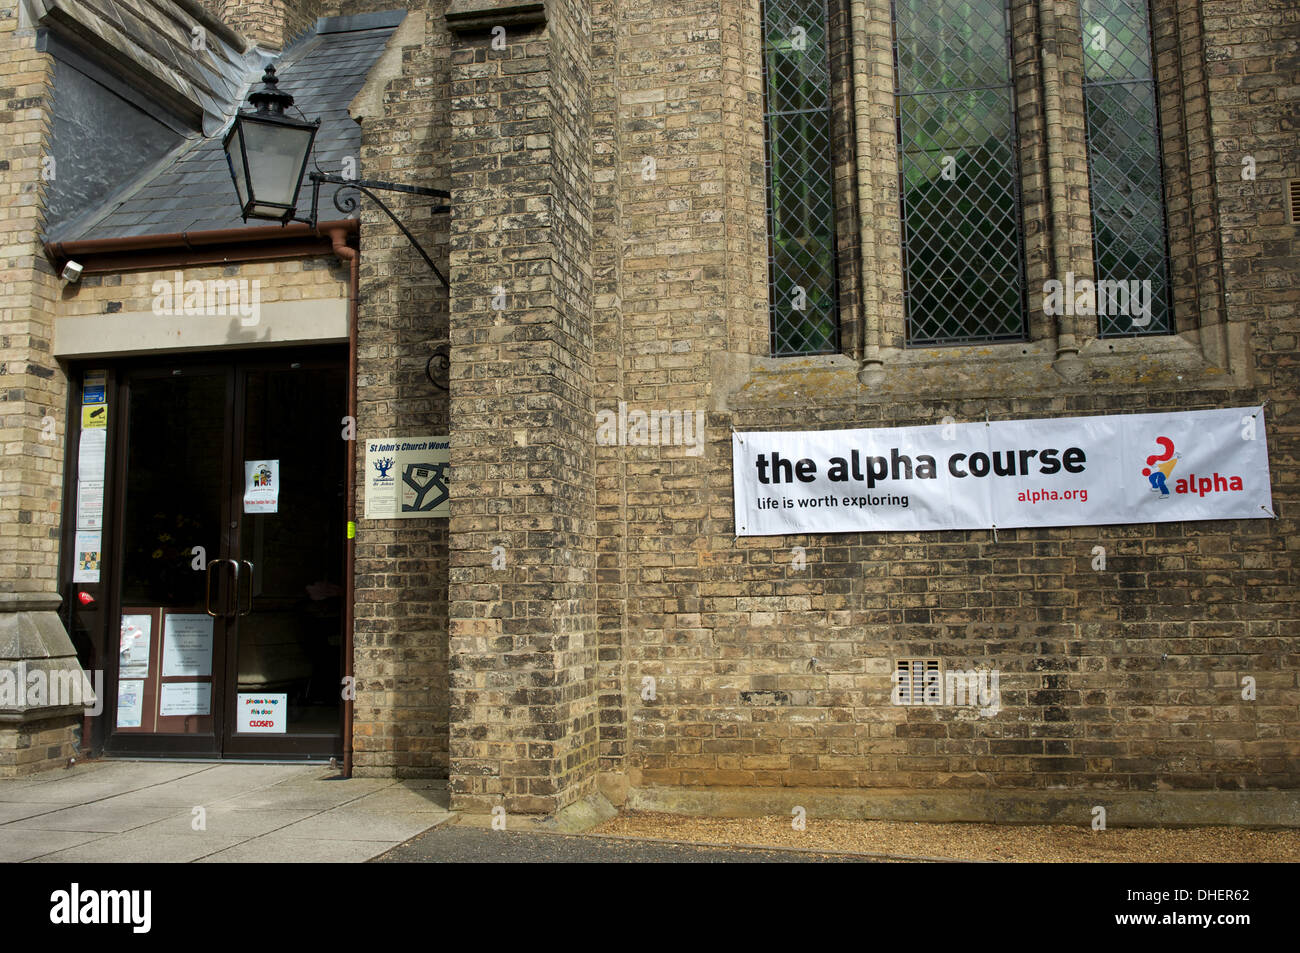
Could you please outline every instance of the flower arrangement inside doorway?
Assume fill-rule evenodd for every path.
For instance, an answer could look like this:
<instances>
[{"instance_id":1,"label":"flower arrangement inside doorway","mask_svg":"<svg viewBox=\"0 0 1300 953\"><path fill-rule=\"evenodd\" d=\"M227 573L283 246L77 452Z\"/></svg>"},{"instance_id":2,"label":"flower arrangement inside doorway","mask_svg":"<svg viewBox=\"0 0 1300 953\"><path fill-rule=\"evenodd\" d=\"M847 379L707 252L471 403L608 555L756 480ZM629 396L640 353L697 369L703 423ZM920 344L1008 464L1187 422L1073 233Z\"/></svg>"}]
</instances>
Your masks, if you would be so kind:
<instances>
[{"instance_id":1,"label":"flower arrangement inside doorway","mask_svg":"<svg viewBox=\"0 0 1300 953\"><path fill-rule=\"evenodd\" d=\"M140 528L142 532L132 534L138 542L133 544L129 536L125 556L126 584L131 597L153 604L176 607L197 606L203 601L205 574L194 569L194 546L211 546L211 542L199 522L185 515L156 512ZM216 558L209 547L206 558Z\"/></svg>"}]
</instances>

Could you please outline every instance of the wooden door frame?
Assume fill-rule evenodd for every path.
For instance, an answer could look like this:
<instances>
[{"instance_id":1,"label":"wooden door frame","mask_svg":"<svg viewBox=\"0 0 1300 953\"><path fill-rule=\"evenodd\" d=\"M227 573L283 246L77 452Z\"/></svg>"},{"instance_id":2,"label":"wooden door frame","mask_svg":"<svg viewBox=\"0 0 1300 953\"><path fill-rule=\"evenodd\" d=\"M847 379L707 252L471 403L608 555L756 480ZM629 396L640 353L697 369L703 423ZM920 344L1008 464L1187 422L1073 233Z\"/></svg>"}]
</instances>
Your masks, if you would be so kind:
<instances>
[{"instance_id":1,"label":"wooden door frame","mask_svg":"<svg viewBox=\"0 0 1300 953\"><path fill-rule=\"evenodd\" d=\"M214 624L213 693L213 745L194 747L194 735L140 734L138 743L131 735L115 735L118 664L117 633L121 612L121 576L125 539L121 529L125 506L129 399L127 382L135 375L165 377L168 371L215 371L226 374L225 425L228 436L222 452L228 454L221 505L221 551L238 553L240 522L231 508L242 493L243 426L236 416L247 370L296 363L306 366L342 367L347 387L347 345L329 344L165 354L152 353L111 358L89 358L69 362L63 517L59 578L65 605L65 626L71 636L75 592L85 584L71 582L75 553L77 468L81 433L81 399L85 371L106 369L106 400L110 418L105 464L105 501L102 533L104 558L99 586L102 615L98 628L89 632L94 657L85 661L104 670L103 709L90 723L92 749L109 757L157 757L244 760L314 760L342 754L345 706L340 704L338 734L282 738L278 751L267 753L265 742L281 736L261 735L246 747L263 747L262 751L225 750L228 736L226 695L234 696L237 650L237 625ZM345 601L352 599L351 583L341 565ZM346 632L342 632L340 654L346 652ZM218 699L218 671L223 691Z\"/></svg>"}]
</instances>

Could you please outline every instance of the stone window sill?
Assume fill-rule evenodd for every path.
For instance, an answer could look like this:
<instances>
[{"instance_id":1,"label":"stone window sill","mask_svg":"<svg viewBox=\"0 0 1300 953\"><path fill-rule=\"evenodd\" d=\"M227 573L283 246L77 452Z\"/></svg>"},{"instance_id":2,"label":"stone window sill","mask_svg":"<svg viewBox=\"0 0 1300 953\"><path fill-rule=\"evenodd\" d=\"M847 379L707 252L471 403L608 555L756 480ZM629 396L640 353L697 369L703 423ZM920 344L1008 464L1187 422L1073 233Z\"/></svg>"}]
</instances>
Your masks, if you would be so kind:
<instances>
[{"instance_id":1,"label":"stone window sill","mask_svg":"<svg viewBox=\"0 0 1300 953\"><path fill-rule=\"evenodd\" d=\"M861 382L858 361L843 355L796 358L771 358L727 353L715 355L715 410L740 410L836 404L875 405L909 399L1037 399L1087 394L1228 389L1249 386L1248 373L1241 367L1236 374L1207 362L1193 334L1141 338L1089 339L1080 350L1078 362L1066 377L1054 364L1054 346L1048 341L1014 342L936 348L882 349L874 381ZM1244 342L1244 328L1236 334Z\"/></svg>"}]
</instances>

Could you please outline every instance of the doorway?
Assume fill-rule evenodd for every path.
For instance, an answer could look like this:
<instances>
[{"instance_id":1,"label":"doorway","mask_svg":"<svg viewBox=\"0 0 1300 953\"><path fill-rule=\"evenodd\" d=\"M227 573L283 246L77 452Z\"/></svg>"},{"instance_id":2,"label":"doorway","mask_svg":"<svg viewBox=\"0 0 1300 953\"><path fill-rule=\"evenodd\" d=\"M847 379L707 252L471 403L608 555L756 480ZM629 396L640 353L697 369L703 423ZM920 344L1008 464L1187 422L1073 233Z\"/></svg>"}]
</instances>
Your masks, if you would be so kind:
<instances>
[{"instance_id":1,"label":"doorway","mask_svg":"<svg viewBox=\"0 0 1300 953\"><path fill-rule=\"evenodd\" d=\"M345 355L336 349L122 364L110 369L112 403L105 539L107 618L104 628L105 698L101 735L105 753L180 757L319 758L341 754L345 585L345 476L349 458L343 432L347 385Z\"/></svg>"}]
</instances>

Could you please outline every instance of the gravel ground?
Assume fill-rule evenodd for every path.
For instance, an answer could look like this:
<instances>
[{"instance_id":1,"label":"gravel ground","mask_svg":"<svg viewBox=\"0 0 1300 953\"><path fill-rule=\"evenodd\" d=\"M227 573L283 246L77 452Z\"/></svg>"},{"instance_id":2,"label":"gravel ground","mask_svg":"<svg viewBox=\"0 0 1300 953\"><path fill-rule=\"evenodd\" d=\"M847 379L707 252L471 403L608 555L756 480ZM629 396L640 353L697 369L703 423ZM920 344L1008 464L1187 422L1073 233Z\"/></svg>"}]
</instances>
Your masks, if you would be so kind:
<instances>
[{"instance_id":1,"label":"gravel ground","mask_svg":"<svg viewBox=\"0 0 1300 953\"><path fill-rule=\"evenodd\" d=\"M462 863L863 863L872 859L838 854L801 853L605 839L574 835L520 833L454 825L443 825L426 832L376 858L372 863L409 863L413 862Z\"/></svg>"},{"instance_id":2,"label":"gravel ground","mask_svg":"<svg viewBox=\"0 0 1300 953\"><path fill-rule=\"evenodd\" d=\"M728 818L682 816L628 810L591 830L587 834L653 838L708 844L793 847L805 850L832 850L990 861L1057 862L1300 862L1300 830L1263 830L1221 827L1170 829L1112 829L1095 833L1090 827L918 823L807 818L805 831L792 830L792 817Z\"/></svg>"}]
</instances>

